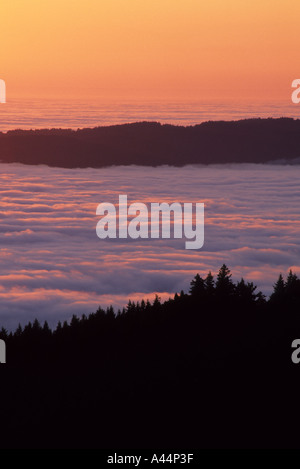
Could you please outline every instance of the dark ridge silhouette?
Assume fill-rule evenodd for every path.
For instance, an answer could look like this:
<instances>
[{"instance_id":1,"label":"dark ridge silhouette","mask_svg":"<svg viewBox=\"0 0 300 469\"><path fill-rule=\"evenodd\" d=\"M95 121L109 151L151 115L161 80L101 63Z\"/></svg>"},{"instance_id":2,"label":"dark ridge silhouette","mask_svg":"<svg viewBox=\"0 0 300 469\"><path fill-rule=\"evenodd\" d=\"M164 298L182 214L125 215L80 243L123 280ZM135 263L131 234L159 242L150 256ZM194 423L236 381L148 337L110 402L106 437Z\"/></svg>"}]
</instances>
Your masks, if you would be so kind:
<instances>
[{"instance_id":1,"label":"dark ridge silhouette","mask_svg":"<svg viewBox=\"0 0 300 469\"><path fill-rule=\"evenodd\" d=\"M0 161L5 162L15 162L34 165L39 164L68 168L85 167L100 167L112 165L142 165L155 166L164 164L178 166L190 164L233 163L264 163L280 159L291 161L300 157L300 121L289 118L270 119L251 119L227 122L223 121L209 122L187 127L161 124L154 122L146 122L78 130L62 129L38 130L18 130L0 133Z\"/></svg>"},{"instance_id":2,"label":"dark ridge silhouette","mask_svg":"<svg viewBox=\"0 0 300 469\"><path fill-rule=\"evenodd\" d=\"M43 326L36 320L10 334L3 328L0 335L7 343L7 364L1 367L1 421L0 448L149 448L299 448L298 425L300 415L299 404L300 366L291 362L291 342L300 336L300 280L291 271L286 280L280 276L268 301L253 283L242 279L234 284L227 266L223 265L215 279L210 272L204 279L198 273L192 281L189 294L182 292L162 304L158 296L154 301L130 302L122 311L114 312L112 307L79 318L74 315L70 322L59 323L53 332L45 321Z\"/></svg>"}]
</instances>

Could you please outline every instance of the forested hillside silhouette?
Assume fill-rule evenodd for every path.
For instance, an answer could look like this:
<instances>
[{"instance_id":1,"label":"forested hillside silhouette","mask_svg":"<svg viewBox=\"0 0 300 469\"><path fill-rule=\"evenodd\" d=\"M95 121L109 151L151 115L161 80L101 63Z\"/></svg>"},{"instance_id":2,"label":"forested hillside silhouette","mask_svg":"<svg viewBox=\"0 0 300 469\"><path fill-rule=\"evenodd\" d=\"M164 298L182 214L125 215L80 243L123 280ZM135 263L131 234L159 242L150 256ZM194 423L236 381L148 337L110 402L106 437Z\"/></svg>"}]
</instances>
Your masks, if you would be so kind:
<instances>
[{"instance_id":1,"label":"forested hillside silhouette","mask_svg":"<svg viewBox=\"0 0 300 469\"><path fill-rule=\"evenodd\" d=\"M34 165L39 164L68 168L101 167L112 165L141 165L156 166L164 164L178 166L189 164L232 163L264 163L275 160L291 160L300 158L300 120L290 118L268 119L250 119L227 122L223 121L207 122L198 125L185 127L149 122L141 122L129 124L75 130L67 129L17 130L0 133L0 161L9 163L14 162Z\"/></svg>"},{"instance_id":2,"label":"forested hillside silhouette","mask_svg":"<svg viewBox=\"0 0 300 469\"><path fill-rule=\"evenodd\" d=\"M7 343L7 364L1 367L1 409L2 425L0 447L105 448L132 448L299 447L297 428L299 415L297 394L300 386L300 368L291 361L291 342L300 336L300 279L291 271L285 280L280 274L268 301L253 283L243 280L233 282L230 270L223 264L215 278L210 271L204 278L197 274L191 282L189 293L181 292L163 303L157 295L154 301L129 302L124 310L100 309L87 316L75 317L51 330L46 322L42 325L36 320L9 333L3 327L0 335Z\"/></svg>"}]
</instances>

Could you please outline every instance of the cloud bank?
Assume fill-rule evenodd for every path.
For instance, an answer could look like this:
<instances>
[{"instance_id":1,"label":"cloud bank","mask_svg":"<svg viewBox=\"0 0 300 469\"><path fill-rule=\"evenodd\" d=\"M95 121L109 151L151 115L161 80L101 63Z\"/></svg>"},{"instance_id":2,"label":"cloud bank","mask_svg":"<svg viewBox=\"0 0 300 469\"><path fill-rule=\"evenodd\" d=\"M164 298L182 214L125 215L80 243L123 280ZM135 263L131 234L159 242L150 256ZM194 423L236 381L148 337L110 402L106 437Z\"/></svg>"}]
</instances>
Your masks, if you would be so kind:
<instances>
[{"instance_id":1,"label":"cloud bank","mask_svg":"<svg viewBox=\"0 0 300 469\"><path fill-rule=\"evenodd\" d=\"M153 298L156 293L165 298L182 289L188 290L190 281L197 272L204 275L210 270L215 274L222 263L228 264L237 280L242 276L254 281L264 293L268 294L279 273L286 273L290 268L300 274L300 205L299 166L257 165L187 166L182 168L164 167L154 168L136 167L115 167L100 169L78 169L68 170L38 166L9 165L1 164L0 187L1 206L0 219L0 324L10 328L37 317L42 321L47 319L51 325L72 315L92 312L100 305L104 307L112 304L117 307L125 305L129 299ZM96 236L96 207L101 201L117 204L119 194L128 194L128 202L181 202L205 202L205 239L203 248L198 251L185 251L183 239L101 240Z\"/></svg>"}]
</instances>

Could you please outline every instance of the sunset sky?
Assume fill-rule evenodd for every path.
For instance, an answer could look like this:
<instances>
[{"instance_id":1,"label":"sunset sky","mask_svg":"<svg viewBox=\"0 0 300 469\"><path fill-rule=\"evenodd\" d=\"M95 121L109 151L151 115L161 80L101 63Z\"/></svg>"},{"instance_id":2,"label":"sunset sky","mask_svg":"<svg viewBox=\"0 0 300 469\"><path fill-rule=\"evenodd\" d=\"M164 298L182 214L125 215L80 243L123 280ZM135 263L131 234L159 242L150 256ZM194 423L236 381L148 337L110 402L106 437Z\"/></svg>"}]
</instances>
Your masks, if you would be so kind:
<instances>
[{"instance_id":1,"label":"sunset sky","mask_svg":"<svg viewBox=\"0 0 300 469\"><path fill-rule=\"evenodd\" d=\"M98 304L123 306L130 299L169 295L183 288L188 291L190 281L197 271L204 275L210 270L215 274L224 262L238 275L253 280L267 295L279 272L285 274L291 269L299 274L299 166L232 166L201 168L143 167L84 169L85 159L79 169L48 168L44 166L1 165L0 196L2 206L0 260L1 269L0 296L2 307L0 318L10 324L39 313L54 323L59 318L94 311ZM209 120L234 120L255 117L299 116L300 107L291 103L292 81L299 77L300 0L5 0L1 0L0 55L0 78L6 82L7 104L0 104L0 131L18 129L95 127L147 120L178 125L192 125ZM187 252L181 243L168 245L167 240L145 243L100 241L96 234L96 206L102 202L115 203L119 194L127 194L131 202L200 202L205 204L205 248L196 252ZM17 133L12 141L2 136L2 148L17 161L43 162L43 150L37 140L21 145ZM73 146L55 137L51 144L55 163L55 145L60 145L65 162L72 161ZM142 163L150 163L154 146L145 132L146 151L142 154L131 145ZM99 161L109 161L110 149L99 140ZM280 156L282 162L292 157L288 148ZM119 160L125 164L129 150L125 148ZM186 161L183 144L180 148L182 164ZM199 139L199 155L207 151ZM95 142L91 139L86 148L87 155Z\"/></svg>"},{"instance_id":2,"label":"sunset sky","mask_svg":"<svg viewBox=\"0 0 300 469\"><path fill-rule=\"evenodd\" d=\"M1 28L0 77L6 81L8 95L19 98L27 96L47 97L74 96L136 98L154 99L159 98L195 99L228 97L232 98L251 97L259 99L290 99L292 79L299 78L299 30L300 0L84 0L1 0Z\"/></svg>"}]
</instances>

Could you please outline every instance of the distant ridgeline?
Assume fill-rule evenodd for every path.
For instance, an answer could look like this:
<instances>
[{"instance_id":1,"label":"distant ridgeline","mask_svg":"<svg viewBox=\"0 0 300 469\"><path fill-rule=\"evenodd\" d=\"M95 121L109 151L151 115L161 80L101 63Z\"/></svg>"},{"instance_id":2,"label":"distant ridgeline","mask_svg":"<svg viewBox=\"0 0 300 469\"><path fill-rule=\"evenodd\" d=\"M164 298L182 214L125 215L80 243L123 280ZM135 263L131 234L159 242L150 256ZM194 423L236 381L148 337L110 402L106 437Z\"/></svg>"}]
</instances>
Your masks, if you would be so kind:
<instances>
[{"instance_id":1,"label":"distant ridgeline","mask_svg":"<svg viewBox=\"0 0 300 469\"><path fill-rule=\"evenodd\" d=\"M165 164L179 166L188 164L235 163L265 163L278 160L284 163L297 161L300 156L300 120L289 118L270 119L251 119L227 122L223 121L209 122L187 127L161 124L154 122L144 122L89 129L72 130L68 129L18 130L0 133L0 161L5 162L17 162L27 164L45 164L51 166L71 168L80 167L100 167L112 165L146 165L155 166Z\"/></svg>"}]
</instances>

